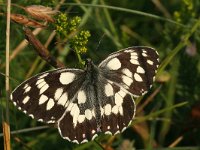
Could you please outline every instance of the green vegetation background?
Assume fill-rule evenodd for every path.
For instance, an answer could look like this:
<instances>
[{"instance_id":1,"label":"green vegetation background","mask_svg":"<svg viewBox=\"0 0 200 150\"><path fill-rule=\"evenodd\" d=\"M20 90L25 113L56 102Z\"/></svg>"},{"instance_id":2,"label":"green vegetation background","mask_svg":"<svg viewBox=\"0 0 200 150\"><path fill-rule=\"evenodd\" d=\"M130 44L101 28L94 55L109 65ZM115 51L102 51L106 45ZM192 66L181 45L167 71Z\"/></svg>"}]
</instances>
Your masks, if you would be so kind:
<instances>
[{"instance_id":1,"label":"green vegetation background","mask_svg":"<svg viewBox=\"0 0 200 150\"><path fill-rule=\"evenodd\" d=\"M109 150L116 149L153 149L157 148L174 149L198 149L200 143L200 53L200 22L199 18L200 10L200 0L171 0L166 1L154 0L115 0L111 1L99 0L85 0L80 2L90 5L83 5L77 0L64 2L61 6L60 11L70 18L77 16L81 17L80 30L88 30L91 36L88 39L88 43L85 49L86 53L78 53L82 60L88 57L92 58L95 63L98 63L105 58L111 53L120 49L132 46L150 46L156 48L160 56L161 65L158 73L156 82L148 94L141 98L136 100L139 110L131 126L124 132L113 137L106 135L100 135L95 141L80 145L73 144L61 138L56 128L52 127L39 130L33 130L37 127L46 125L30 118L18 110L10 103L10 121L11 131L30 128L28 132L19 133L11 135L11 144L14 149L29 149L33 150L44 149L52 150L57 149L63 150L74 149L78 150L89 149L102 149L102 147ZM14 57L10 63L10 82L11 90L27 78L40 72L54 69L34 52L33 47L29 45L24 48ZM81 62L76 53L70 49L70 43L64 42L61 37L57 34L51 42L48 48L52 55L63 62L69 67L81 67ZM5 75L5 66L6 20L5 16L0 16L0 29L1 33L0 42L0 85L1 113L5 108ZM12 54L15 49L25 37L21 25L11 22L11 40L10 45ZM59 0L46 1L34 0L19 0L11 2L20 6L41 5L54 7L58 4ZM38 34L37 38L44 44L53 31L53 27L51 25ZM5 1L0 0L1 5L0 12L5 14L6 10ZM12 7L12 13L24 13L23 10L16 7ZM3 149L3 138L1 134L0 141L0 145Z\"/></svg>"}]
</instances>

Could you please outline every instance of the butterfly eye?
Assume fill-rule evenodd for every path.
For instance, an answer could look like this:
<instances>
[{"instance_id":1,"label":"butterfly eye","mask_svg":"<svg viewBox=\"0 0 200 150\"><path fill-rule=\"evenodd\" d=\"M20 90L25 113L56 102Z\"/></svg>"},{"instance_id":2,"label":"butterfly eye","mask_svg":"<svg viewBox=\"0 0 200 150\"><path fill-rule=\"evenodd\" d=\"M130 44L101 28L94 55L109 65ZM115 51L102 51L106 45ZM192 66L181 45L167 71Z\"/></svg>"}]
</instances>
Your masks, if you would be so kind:
<instances>
[{"instance_id":1,"label":"butterfly eye","mask_svg":"<svg viewBox=\"0 0 200 150\"><path fill-rule=\"evenodd\" d=\"M97 66L93 64L91 59L86 59L85 70L72 68L51 70L34 76L20 84L11 94L10 98L17 107L26 114L33 118L46 123L56 123L60 134L65 139L77 143L83 143L96 138L99 132L102 132L106 134L116 134L124 131L130 123L134 117L136 108L135 103L131 96L137 97L145 94L153 84L154 79L159 63L158 53L153 48L145 47L130 47L111 54Z\"/></svg>"}]
</instances>

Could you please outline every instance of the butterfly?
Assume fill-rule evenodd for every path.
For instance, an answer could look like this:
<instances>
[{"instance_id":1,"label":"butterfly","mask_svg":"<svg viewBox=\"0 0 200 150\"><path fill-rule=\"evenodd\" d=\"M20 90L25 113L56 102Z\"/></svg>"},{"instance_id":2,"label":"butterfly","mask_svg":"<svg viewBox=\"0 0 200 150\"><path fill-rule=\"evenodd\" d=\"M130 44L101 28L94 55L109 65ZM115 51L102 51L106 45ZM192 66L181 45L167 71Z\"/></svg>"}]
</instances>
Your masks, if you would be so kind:
<instances>
[{"instance_id":1,"label":"butterfly","mask_svg":"<svg viewBox=\"0 0 200 150\"><path fill-rule=\"evenodd\" d=\"M145 94L151 87L154 80L157 69L159 65L159 57L157 52L153 48L142 46L131 47L112 53L97 66L93 63L91 59L87 59L86 62L85 69L65 68L60 68L38 74L20 84L12 93L10 97L14 104L20 110L31 117L45 123L53 123L57 124L58 130L62 138L75 143L83 143L96 138L100 132L107 134L116 134L124 131L131 122L135 115L136 107L133 99Z\"/></svg>"}]
</instances>

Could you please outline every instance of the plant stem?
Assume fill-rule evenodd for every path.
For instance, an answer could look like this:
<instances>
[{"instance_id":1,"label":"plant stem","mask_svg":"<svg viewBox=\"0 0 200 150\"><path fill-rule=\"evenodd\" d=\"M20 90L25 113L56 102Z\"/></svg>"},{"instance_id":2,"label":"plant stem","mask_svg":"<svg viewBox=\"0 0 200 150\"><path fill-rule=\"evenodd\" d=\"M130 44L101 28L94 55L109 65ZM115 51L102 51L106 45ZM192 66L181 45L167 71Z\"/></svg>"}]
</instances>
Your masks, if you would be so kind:
<instances>
[{"instance_id":1,"label":"plant stem","mask_svg":"<svg viewBox=\"0 0 200 150\"><path fill-rule=\"evenodd\" d=\"M7 16L6 33L6 68L5 72L6 72L5 80L6 96L6 111L5 120L3 120L3 125L4 141L4 150L10 150L10 133L9 116L9 94L10 96L9 89L9 59L10 43L10 20L11 0L7 0Z\"/></svg>"}]
</instances>

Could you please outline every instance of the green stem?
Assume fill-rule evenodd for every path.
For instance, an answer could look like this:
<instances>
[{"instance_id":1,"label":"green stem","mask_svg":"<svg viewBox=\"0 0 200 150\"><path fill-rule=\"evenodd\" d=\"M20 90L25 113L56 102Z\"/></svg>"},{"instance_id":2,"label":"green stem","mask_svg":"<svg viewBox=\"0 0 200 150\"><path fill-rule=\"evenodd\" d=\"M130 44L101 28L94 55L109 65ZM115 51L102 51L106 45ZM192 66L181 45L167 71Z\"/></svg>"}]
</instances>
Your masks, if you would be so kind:
<instances>
[{"instance_id":1,"label":"green stem","mask_svg":"<svg viewBox=\"0 0 200 150\"><path fill-rule=\"evenodd\" d=\"M181 49L187 45L189 39L197 29L200 25L200 18L194 25L190 31L190 32L186 34L182 41L180 41L178 45L174 48L175 49L171 51L168 56L162 63L159 68L157 75L163 72L167 65L171 62L174 57Z\"/></svg>"}]
</instances>

